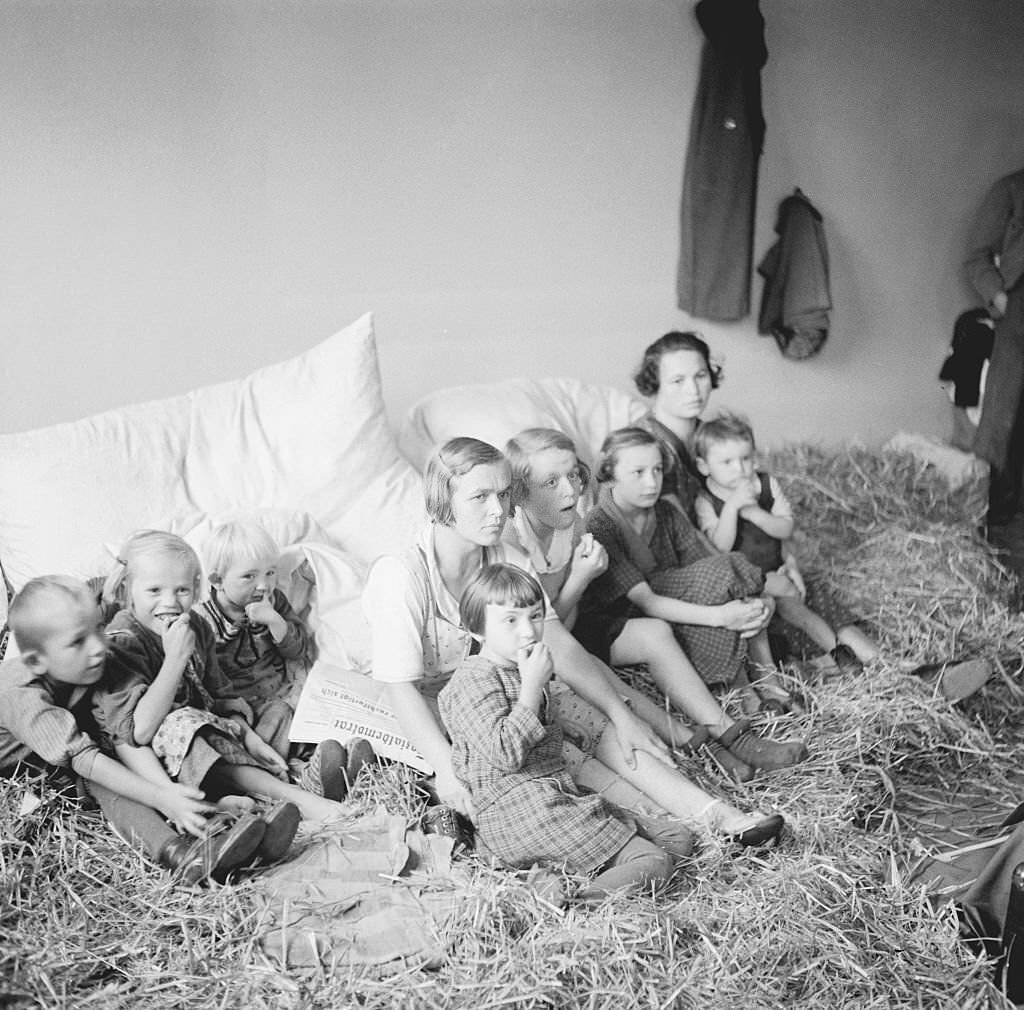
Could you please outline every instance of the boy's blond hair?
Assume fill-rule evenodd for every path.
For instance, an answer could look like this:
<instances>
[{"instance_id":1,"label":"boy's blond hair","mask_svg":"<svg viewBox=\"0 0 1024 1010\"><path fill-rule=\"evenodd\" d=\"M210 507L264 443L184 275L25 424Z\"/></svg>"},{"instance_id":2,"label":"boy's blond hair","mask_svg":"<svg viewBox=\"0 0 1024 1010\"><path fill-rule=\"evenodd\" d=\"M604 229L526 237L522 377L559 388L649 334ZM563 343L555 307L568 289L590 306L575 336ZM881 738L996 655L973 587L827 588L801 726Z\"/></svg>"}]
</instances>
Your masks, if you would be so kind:
<instances>
[{"instance_id":1,"label":"boy's blond hair","mask_svg":"<svg viewBox=\"0 0 1024 1010\"><path fill-rule=\"evenodd\" d=\"M51 630L48 617L54 606L59 605L85 610L96 607L96 599L86 584L77 579L62 575L48 575L31 579L13 598L8 613L8 623L17 645L22 654L45 651L46 640Z\"/></svg>"},{"instance_id":2,"label":"boy's blond hair","mask_svg":"<svg viewBox=\"0 0 1024 1010\"><path fill-rule=\"evenodd\" d=\"M211 582L220 579L233 565L248 564L262 558L271 557L276 561L281 552L280 548L263 526L254 520L240 519L223 523L214 529L206 540L202 548L203 561L207 578Z\"/></svg>"},{"instance_id":3,"label":"boy's blond hair","mask_svg":"<svg viewBox=\"0 0 1024 1010\"><path fill-rule=\"evenodd\" d=\"M694 457L706 460L708 450L713 446L728 441L740 441L748 443L752 449L757 449L752 427L746 419L735 413L724 413L714 418L703 422L698 426L694 439Z\"/></svg>"}]
</instances>

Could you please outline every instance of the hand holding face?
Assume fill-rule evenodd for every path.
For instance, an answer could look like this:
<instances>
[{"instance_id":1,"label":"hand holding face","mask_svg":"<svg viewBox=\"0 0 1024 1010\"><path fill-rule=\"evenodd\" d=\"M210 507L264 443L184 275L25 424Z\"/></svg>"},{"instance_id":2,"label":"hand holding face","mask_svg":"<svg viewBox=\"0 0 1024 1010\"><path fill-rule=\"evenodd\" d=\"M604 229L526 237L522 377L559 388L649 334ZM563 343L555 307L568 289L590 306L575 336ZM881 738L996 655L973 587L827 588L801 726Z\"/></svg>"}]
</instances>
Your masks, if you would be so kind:
<instances>
[{"instance_id":1,"label":"hand holding face","mask_svg":"<svg viewBox=\"0 0 1024 1010\"><path fill-rule=\"evenodd\" d=\"M258 599L246 605L245 610L246 616L251 623L256 624L266 624L273 619L276 612L273 606L269 595L265 595Z\"/></svg>"},{"instance_id":2,"label":"hand holding face","mask_svg":"<svg viewBox=\"0 0 1024 1010\"><path fill-rule=\"evenodd\" d=\"M164 623L161 634L165 657L184 666L194 651L196 643L195 636L190 624L189 613L185 612Z\"/></svg>"},{"instance_id":3,"label":"hand holding face","mask_svg":"<svg viewBox=\"0 0 1024 1010\"><path fill-rule=\"evenodd\" d=\"M517 661L521 680L525 688L539 689L544 687L552 677L554 671L553 662L549 648L542 642L537 642L531 646L520 649Z\"/></svg>"},{"instance_id":4,"label":"hand holding face","mask_svg":"<svg viewBox=\"0 0 1024 1010\"><path fill-rule=\"evenodd\" d=\"M759 487L755 480L743 480L732 492L727 500L727 502L735 507L738 512L744 508L756 505L757 503Z\"/></svg>"}]
</instances>

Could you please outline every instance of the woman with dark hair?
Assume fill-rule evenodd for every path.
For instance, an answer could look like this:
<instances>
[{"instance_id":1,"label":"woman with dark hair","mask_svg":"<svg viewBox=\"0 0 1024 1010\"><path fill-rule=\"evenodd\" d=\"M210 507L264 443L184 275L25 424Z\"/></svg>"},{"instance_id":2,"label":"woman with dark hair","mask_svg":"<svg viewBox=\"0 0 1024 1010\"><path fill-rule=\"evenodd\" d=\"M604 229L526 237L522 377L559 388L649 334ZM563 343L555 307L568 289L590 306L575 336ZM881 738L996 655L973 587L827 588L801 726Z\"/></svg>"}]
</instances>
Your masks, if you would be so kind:
<instances>
[{"instance_id":1,"label":"woman with dark hair","mask_svg":"<svg viewBox=\"0 0 1024 1010\"><path fill-rule=\"evenodd\" d=\"M694 501L704 485L691 452L693 437L712 391L720 385L722 375L720 367L712 361L708 345L697 333L671 330L647 347L640 366L633 378L638 392L652 402L650 412L635 423L659 440L665 464L662 496L674 499L691 520L695 520Z\"/></svg>"}]
</instances>

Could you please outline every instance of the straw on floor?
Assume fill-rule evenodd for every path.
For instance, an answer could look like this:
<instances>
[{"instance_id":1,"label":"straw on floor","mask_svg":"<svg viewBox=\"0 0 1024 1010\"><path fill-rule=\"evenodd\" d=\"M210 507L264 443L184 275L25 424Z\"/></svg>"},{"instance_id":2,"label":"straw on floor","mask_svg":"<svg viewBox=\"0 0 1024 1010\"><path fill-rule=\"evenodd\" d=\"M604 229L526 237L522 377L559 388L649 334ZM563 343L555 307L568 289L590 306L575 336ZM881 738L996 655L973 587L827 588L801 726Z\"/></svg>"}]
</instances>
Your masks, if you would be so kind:
<instances>
[{"instance_id":1,"label":"straw on floor","mask_svg":"<svg viewBox=\"0 0 1024 1010\"><path fill-rule=\"evenodd\" d=\"M735 849L709 836L672 882L655 893L560 911L538 899L523 875L475 867L471 907L445 933L449 955L442 967L286 974L267 961L255 941L261 926L249 883L183 890L116 839L95 813L48 793L37 810L21 814L22 785L0 781L0 1004L11 1007L182 1008L531 1008L874 1008L975 1008L1004 1006L985 960L960 940L955 912L934 904L906 875L919 853L912 797L952 794L960 783L970 782L1010 808L1018 801L1013 771L1022 738L1020 675L1024 653L1016 584L976 531L979 488L950 493L941 478L910 457L852 449L834 453L799 446L774 455L772 462L802 518L801 554L816 588L847 618L858 618L883 644L883 657L860 676L824 678L795 666L789 668L811 704L804 716L757 717L766 733L807 739L812 758L795 769L759 776L746 786L728 783L699 761L687 766L696 779L740 804L784 812L789 826L780 847L760 853ZM982 694L954 708L929 683L907 671L920 664L972 656L992 657L1001 670ZM414 820L425 802L409 772L393 767L363 774L353 797L354 812L383 803Z\"/></svg>"}]
</instances>

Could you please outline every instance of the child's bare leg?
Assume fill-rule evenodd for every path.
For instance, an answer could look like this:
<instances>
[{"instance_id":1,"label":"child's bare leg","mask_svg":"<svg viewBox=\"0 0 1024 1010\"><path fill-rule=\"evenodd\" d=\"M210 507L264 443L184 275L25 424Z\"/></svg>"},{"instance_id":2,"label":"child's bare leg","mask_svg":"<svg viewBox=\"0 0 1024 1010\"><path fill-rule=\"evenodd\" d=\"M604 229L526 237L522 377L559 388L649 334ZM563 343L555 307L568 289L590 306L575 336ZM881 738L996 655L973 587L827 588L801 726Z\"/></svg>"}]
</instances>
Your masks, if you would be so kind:
<instances>
[{"instance_id":1,"label":"child's bare leg","mask_svg":"<svg viewBox=\"0 0 1024 1010\"><path fill-rule=\"evenodd\" d=\"M838 643L836 634L824 619L810 610L798 596L782 596L777 599L777 611L781 618L801 631L826 653L835 649Z\"/></svg>"},{"instance_id":2,"label":"child's bare leg","mask_svg":"<svg viewBox=\"0 0 1024 1010\"><path fill-rule=\"evenodd\" d=\"M708 727L715 735L723 732L732 724L675 638L669 624L659 619L637 618L627 621L623 630L612 646L610 658L613 664L645 663L654 681L676 708L685 713L697 724ZM659 720L652 718L649 710L636 711L660 733L664 724L664 715L658 707L649 703L658 714ZM681 725L676 721L672 730ZM623 682L616 680L616 687Z\"/></svg>"},{"instance_id":3,"label":"child's bare leg","mask_svg":"<svg viewBox=\"0 0 1024 1010\"><path fill-rule=\"evenodd\" d=\"M772 657L766 630L761 632L750 640L752 662L748 670L749 682L758 698L758 709L764 707L763 702L781 712L787 711L801 713L805 711L802 704L798 702L779 679L777 666ZM757 708L747 708L748 699L745 697L740 700L747 712L757 711Z\"/></svg>"},{"instance_id":4,"label":"child's bare leg","mask_svg":"<svg viewBox=\"0 0 1024 1010\"><path fill-rule=\"evenodd\" d=\"M609 726L601 736L593 756L672 815L688 823L717 827L728 833L737 833L746 830L764 817L760 814L746 814L722 800L718 800L687 779L680 770L664 764L644 752L634 752L636 767L630 768L624 759L613 729ZM716 818L714 826L707 823L707 814L713 806Z\"/></svg>"},{"instance_id":5,"label":"child's bare leg","mask_svg":"<svg viewBox=\"0 0 1024 1010\"><path fill-rule=\"evenodd\" d=\"M762 630L747 640L748 656L752 663L761 668L774 668L775 663L771 653L770 643L766 631ZM751 679L756 680L760 678L753 674Z\"/></svg>"},{"instance_id":6,"label":"child's bare leg","mask_svg":"<svg viewBox=\"0 0 1024 1010\"><path fill-rule=\"evenodd\" d=\"M599 795L631 816L644 836L662 849L683 858L692 851L693 839L690 830L679 820L596 758L587 756L571 743L564 742L563 753L574 782L584 790Z\"/></svg>"},{"instance_id":7,"label":"child's bare leg","mask_svg":"<svg viewBox=\"0 0 1024 1010\"><path fill-rule=\"evenodd\" d=\"M216 805L219 810L240 816L244 814L253 812L256 808L256 802L251 796L231 795L225 795L216 800Z\"/></svg>"},{"instance_id":8,"label":"child's bare leg","mask_svg":"<svg viewBox=\"0 0 1024 1010\"><path fill-rule=\"evenodd\" d=\"M752 664L747 664L741 667L737 675L728 686L731 691L735 692L739 702L740 708L744 715L752 715L761 710L761 698L754 689L751 682L751 677L755 672L765 675L767 671Z\"/></svg>"},{"instance_id":9,"label":"child's bare leg","mask_svg":"<svg viewBox=\"0 0 1024 1010\"><path fill-rule=\"evenodd\" d=\"M339 803L316 796L296 786L281 780L263 769L248 765L234 765L221 761L216 764L207 777L215 781L218 787L256 797L290 801L298 807L303 819L317 821L337 819L344 811L344 807Z\"/></svg>"},{"instance_id":10,"label":"child's bare leg","mask_svg":"<svg viewBox=\"0 0 1024 1010\"><path fill-rule=\"evenodd\" d=\"M880 651L878 644L855 625L846 625L837 629L836 637L840 643L849 647L862 663L870 663L879 657Z\"/></svg>"},{"instance_id":11,"label":"child's bare leg","mask_svg":"<svg viewBox=\"0 0 1024 1010\"><path fill-rule=\"evenodd\" d=\"M694 736L693 728L675 716L669 707L661 707L646 694L624 683L616 685L617 693L628 701L629 706L636 715L652 727L663 742L673 749L684 747Z\"/></svg>"},{"instance_id":12,"label":"child's bare leg","mask_svg":"<svg viewBox=\"0 0 1024 1010\"><path fill-rule=\"evenodd\" d=\"M287 759L291 745L288 734L294 715L292 707L283 699L274 699L263 704L253 727L258 736L271 746L281 756Z\"/></svg>"}]
</instances>

